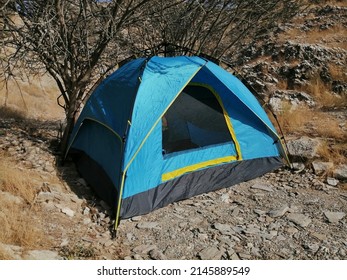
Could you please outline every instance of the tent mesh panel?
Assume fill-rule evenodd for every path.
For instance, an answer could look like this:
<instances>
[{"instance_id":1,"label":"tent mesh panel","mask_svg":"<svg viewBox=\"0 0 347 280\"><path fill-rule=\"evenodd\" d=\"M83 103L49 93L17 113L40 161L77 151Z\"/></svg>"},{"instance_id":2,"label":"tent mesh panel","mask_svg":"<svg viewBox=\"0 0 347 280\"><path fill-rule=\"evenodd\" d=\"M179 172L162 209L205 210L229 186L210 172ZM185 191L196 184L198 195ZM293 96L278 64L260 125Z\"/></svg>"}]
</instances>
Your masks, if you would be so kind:
<instances>
[{"instance_id":1,"label":"tent mesh panel","mask_svg":"<svg viewBox=\"0 0 347 280\"><path fill-rule=\"evenodd\" d=\"M224 143L232 141L231 135L229 131L223 114L223 110L217 99L210 89L202 86L192 85L187 85L170 107L162 119L162 129L163 133L162 142L164 154L218 144Z\"/></svg>"}]
</instances>

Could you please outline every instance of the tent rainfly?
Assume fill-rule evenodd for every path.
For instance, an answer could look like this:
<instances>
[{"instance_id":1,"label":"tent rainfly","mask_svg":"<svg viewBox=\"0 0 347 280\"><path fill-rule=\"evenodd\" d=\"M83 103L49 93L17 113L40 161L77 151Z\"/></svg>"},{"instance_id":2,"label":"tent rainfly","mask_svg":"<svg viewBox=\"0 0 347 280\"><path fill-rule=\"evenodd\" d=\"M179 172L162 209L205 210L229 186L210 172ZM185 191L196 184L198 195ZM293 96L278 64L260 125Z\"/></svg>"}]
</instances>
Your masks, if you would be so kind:
<instances>
[{"instance_id":1,"label":"tent rainfly","mask_svg":"<svg viewBox=\"0 0 347 280\"><path fill-rule=\"evenodd\" d=\"M249 180L283 166L286 154L278 133L258 101L240 80L212 62L199 57L154 57L148 58L139 58L125 64L104 80L95 90L86 103L72 132L67 153L73 157L80 173L94 189L98 195L116 211L116 224L122 219L144 214L165 206L173 202Z\"/></svg>"}]
</instances>

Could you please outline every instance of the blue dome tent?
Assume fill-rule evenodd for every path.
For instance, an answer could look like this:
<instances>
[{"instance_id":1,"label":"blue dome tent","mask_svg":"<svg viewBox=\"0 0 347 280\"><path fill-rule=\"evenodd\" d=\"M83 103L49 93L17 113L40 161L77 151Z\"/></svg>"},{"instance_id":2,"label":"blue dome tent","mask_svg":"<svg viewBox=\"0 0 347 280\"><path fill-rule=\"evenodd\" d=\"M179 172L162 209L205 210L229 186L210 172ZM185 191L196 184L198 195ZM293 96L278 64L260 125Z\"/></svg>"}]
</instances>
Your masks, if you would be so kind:
<instances>
[{"instance_id":1,"label":"blue dome tent","mask_svg":"<svg viewBox=\"0 0 347 280\"><path fill-rule=\"evenodd\" d=\"M176 201L252 179L282 166L286 157L279 135L258 101L241 81L211 61L198 57L154 57L148 58L139 58L127 63L104 80L95 90L85 105L71 135L67 152L75 158L78 170L100 197L116 210L116 223L121 219L144 214Z\"/></svg>"}]
</instances>

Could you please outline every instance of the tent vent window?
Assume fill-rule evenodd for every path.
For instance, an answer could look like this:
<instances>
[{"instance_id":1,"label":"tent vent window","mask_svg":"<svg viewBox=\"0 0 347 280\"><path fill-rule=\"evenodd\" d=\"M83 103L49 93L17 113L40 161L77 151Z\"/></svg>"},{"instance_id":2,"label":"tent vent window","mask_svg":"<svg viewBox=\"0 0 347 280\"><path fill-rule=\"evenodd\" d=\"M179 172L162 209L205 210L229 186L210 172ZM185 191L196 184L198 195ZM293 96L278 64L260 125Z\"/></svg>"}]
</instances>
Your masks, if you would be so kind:
<instances>
[{"instance_id":1,"label":"tent vent window","mask_svg":"<svg viewBox=\"0 0 347 280\"><path fill-rule=\"evenodd\" d=\"M162 142L164 154L203 147L232 141L231 136L226 123L222 108L217 99L210 89L202 86L188 85L184 89L162 118L162 129L163 133Z\"/></svg>"}]
</instances>

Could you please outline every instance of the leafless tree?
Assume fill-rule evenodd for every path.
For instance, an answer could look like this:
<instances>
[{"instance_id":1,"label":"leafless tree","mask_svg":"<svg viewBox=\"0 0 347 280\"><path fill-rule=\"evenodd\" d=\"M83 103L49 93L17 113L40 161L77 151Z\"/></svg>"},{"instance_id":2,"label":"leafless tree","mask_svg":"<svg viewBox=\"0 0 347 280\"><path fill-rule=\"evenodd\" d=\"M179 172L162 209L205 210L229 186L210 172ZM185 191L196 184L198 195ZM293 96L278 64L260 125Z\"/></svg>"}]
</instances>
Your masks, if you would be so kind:
<instances>
[{"instance_id":1,"label":"leafless tree","mask_svg":"<svg viewBox=\"0 0 347 280\"><path fill-rule=\"evenodd\" d=\"M190 52L197 54L204 53L218 60L223 57L235 56L241 46L251 42L261 34L268 32L274 27L280 23L288 21L296 14L308 5L307 0L211 0L187 1L171 0L172 5L171 9L163 9L166 0L157 0L158 4L153 7L153 16L136 27L132 26L129 34L132 38L130 40L133 44L133 49L138 49L140 53L143 49L147 49L157 52L156 46L161 44L170 48L163 51L165 52L175 51L175 54L186 54ZM180 5L174 5L179 1ZM140 42L137 38L141 38Z\"/></svg>"},{"instance_id":2,"label":"leafless tree","mask_svg":"<svg viewBox=\"0 0 347 280\"><path fill-rule=\"evenodd\" d=\"M0 39L3 46L1 59L3 80L12 77L17 69L35 72L46 71L53 77L59 88L61 94L57 101L65 108L67 123L62 141L62 150L66 148L68 137L80 107L95 85L124 58L131 55L146 55L145 49L149 49L149 55L157 54L162 46L167 54L178 46L181 54L204 52L217 59L232 54L243 44L260 33L266 31L276 23L290 19L302 6L304 0L138 0L0 0L1 15L0 19L1 32Z\"/></svg>"},{"instance_id":3,"label":"leafless tree","mask_svg":"<svg viewBox=\"0 0 347 280\"><path fill-rule=\"evenodd\" d=\"M1 15L3 54L2 64L3 68L2 78L9 78L19 68L34 72L47 71L55 80L61 93L59 102L66 110L67 123L62 141L62 148L65 149L70 132L79 109L89 91L97 81L101 79L110 70L115 67L121 58L127 55L128 50L124 45L122 30L136 24L149 16L150 6L156 3L150 0L114 0L110 1L88 0L7 0L1 2Z\"/></svg>"}]
</instances>

